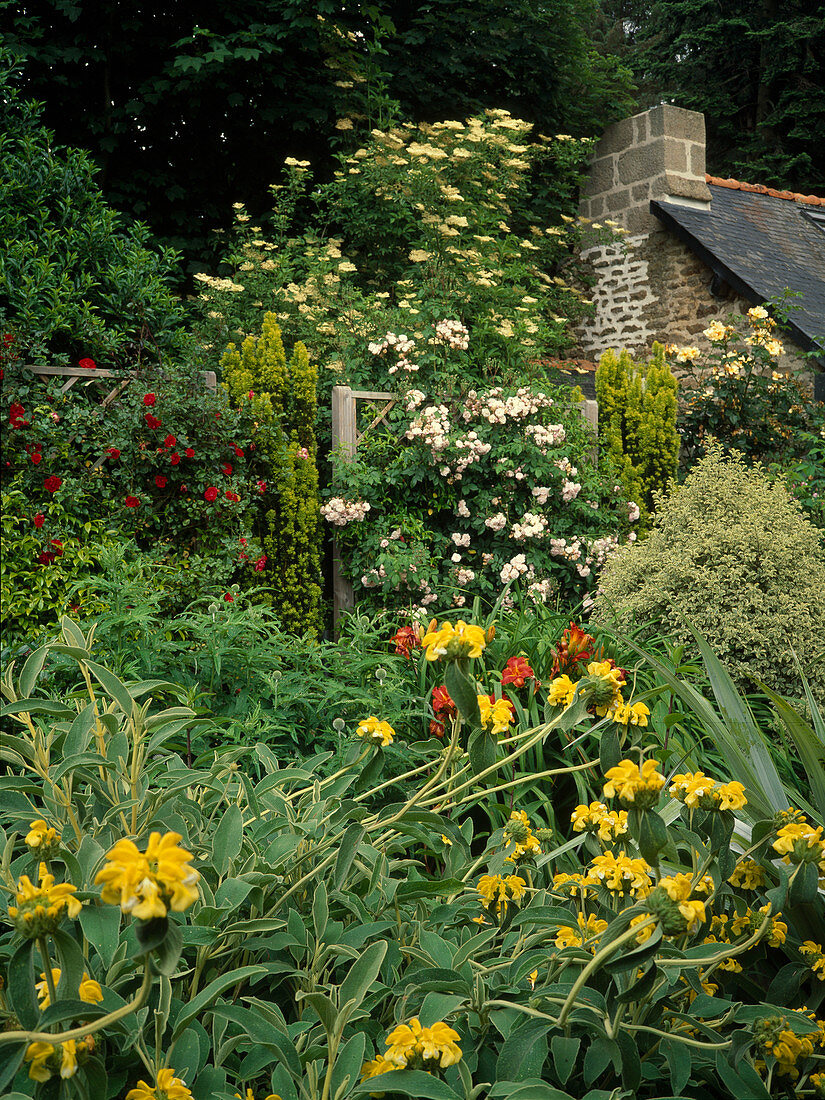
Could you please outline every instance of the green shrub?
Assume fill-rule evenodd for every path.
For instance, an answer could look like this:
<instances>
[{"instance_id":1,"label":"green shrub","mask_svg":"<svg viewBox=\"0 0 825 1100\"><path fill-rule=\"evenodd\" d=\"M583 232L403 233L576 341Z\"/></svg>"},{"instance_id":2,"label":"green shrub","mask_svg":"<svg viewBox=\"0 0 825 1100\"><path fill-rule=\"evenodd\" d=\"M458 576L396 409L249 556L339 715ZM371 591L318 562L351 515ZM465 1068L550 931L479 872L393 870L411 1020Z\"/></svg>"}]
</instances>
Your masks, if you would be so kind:
<instances>
[{"instance_id":1,"label":"green shrub","mask_svg":"<svg viewBox=\"0 0 825 1100\"><path fill-rule=\"evenodd\" d=\"M265 315L260 337L247 336L240 351L231 343L221 360L226 388L240 407L250 409L260 427L260 448L269 473L258 485L265 507L261 536L266 555L261 560L273 585L271 599L285 629L300 633L320 629L320 547L317 449L315 436L317 368L311 363L305 346L297 341L288 365L280 329L272 312Z\"/></svg>"},{"instance_id":2,"label":"green shrub","mask_svg":"<svg viewBox=\"0 0 825 1100\"><path fill-rule=\"evenodd\" d=\"M97 169L85 151L52 147L52 136L41 123L39 105L22 101L16 88L18 77L6 54L0 56L0 96L3 122L0 143L3 170L0 180L0 329L15 332L21 353L41 363L46 357L73 366L83 356L122 366L157 361L159 355L177 355L191 345L182 308L168 286L177 258L174 251L157 248L145 226L128 226L105 201L94 179Z\"/></svg>"},{"instance_id":3,"label":"green shrub","mask_svg":"<svg viewBox=\"0 0 825 1100\"><path fill-rule=\"evenodd\" d=\"M652 358L648 364L635 365L626 350L617 355L611 348L601 356L596 374L596 390L599 403L599 436L628 499L638 503L640 511L640 532L648 529L656 495L665 491L670 480L676 477L678 466L679 440L676 425L678 383L666 362L664 346L654 342Z\"/></svg>"},{"instance_id":4,"label":"green shrub","mask_svg":"<svg viewBox=\"0 0 825 1100\"><path fill-rule=\"evenodd\" d=\"M801 696L801 686L792 654L798 655L818 699L825 698L825 669L822 658L825 641L825 564L821 534L803 515L782 484L771 485L765 474L747 467L740 455L724 456L717 444L691 472L683 486L660 502L652 533L641 543L624 549L609 561L601 577L602 590L596 604L595 621L645 625L645 631L668 630L681 639L690 638L686 619L705 635L740 683L749 686L756 677L783 694Z\"/></svg>"}]
</instances>

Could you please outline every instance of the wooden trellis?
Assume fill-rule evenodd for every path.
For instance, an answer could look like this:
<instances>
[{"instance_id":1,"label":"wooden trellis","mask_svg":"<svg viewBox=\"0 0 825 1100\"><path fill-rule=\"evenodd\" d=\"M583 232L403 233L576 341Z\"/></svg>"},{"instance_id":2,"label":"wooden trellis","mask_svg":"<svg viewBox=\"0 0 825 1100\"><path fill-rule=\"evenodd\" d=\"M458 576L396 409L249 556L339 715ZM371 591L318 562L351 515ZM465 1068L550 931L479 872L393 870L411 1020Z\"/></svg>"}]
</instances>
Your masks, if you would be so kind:
<instances>
[{"instance_id":1,"label":"wooden trellis","mask_svg":"<svg viewBox=\"0 0 825 1100\"><path fill-rule=\"evenodd\" d=\"M367 391L355 390L347 386L335 386L332 390L332 442L333 452L338 454L345 462L354 458L358 442L362 436L382 422L398 400L397 395L380 391ZM350 610L355 606L353 586L342 572L338 540L334 536L332 562L333 584L333 623L336 633L342 612ZM357 401L366 401L385 402L384 406L363 431L357 429Z\"/></svg>"},{"instance_id":2,"label":"wooden trellis","mask_svg":"<svg viewBox=\"0 0 825 1100\"><path fill-rule=\"evenodd\" d=\"M346 462L355 457L358 442L364 435L386 419L387 415L398 401L398 395L381 391L368 391L354 390L347 386L335 386L332 390L332 440L333 452ZM338 540L333 536L332 570L333 574L333 622L336 633L342 612L351 610L355 604L353 587L349 580L343 575ZM359 431L357 423L357 401L386 402L367 427ZM596 400L584 399L581 408L582 414L593 428L594 432L598 433L598 405Z\"/></svg>"}]
</instances>

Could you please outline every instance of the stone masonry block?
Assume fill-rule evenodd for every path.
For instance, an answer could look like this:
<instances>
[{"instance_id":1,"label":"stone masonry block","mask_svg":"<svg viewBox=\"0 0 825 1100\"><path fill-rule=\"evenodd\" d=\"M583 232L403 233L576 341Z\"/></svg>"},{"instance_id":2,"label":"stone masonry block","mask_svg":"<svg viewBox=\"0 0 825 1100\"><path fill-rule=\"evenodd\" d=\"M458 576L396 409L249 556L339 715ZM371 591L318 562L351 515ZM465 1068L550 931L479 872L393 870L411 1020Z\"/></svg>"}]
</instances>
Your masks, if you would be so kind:
<instances>
[{"instance_id":1,"label":"stone masonry block","mask_svg":"<svg viewBox=\"0 0 825 1100\"><path fill-rule=\"evenodd\" d=\"M661 174L664 169L662 144L653 142L642 146L629 148L619 156L617 164L619 179L622 184L631 184L651 179Z\"/></svg>"},{"instance_id":2,"label":"stone masonry block","mask_svg":"<svg viewBox=\"0 0 825 1100\"><path fill-rule=\"evenodd\" d=\"M598 159L623 150L633 143L633 124L632 119L628 118L610 125L605 131L595 149L594 156Z\"/></svg>"},{"instance_id":3,"label":"stone masonry block","mask_svg":"<svg viewBox=\"0 0 825 1100\"><path fill-rule=\"evenodd\" d=\"M634 144L640 144L646 142L649 136L648 129L648 113L645 112L632 117L632 121L634 125Z\"/></svg>"},{"instance_id":4,"label":"stone masonry block","mask_svg":"<svg viewBox=\"0 0 825 1100\"><path fill-rule=\"evenodd\" d=\"M690 174L698 177L704 179L706 171L706 152L704 144L692 143L689 146L689 151Z\"/></svg>"},{"instance_id":5,"label":"stone masonry block","mask_svg":"<svg viewBox=\"0 0 825 1100\"><path fill-rule=\"evenodd\" d=\"M606 207L607 211L611 213L625 211L631 204L631 195L630 190L626 188L609 194L605 198Z\"/></svg>"},{"instance_id":6,"label":"stone masonry block","mask_svg":"<svg viewBox=\"0 0 825 1100\"><path fill-rule=\"evenodd\" d=\"M683 141L665 136L663 142L664 165L665 170L682 174L688 174L688 145Z\"/></svg>"},{"instance_id":7,"label":"stone masonry block","mask_svg":"<svg viewBox=\"0 0 825 1100\"><path fill-rule=\"evenodd\" d=\"M691 111L671 105L663 104L650 109L648 113L649 119L650 133L652 137L666 136L695 142L704 146L706 139L704 114L697 112Z\"/></svg>"},{"instance_id":8,"label":"stone masonry block","mask_svg":"<svg viewBox=\"0 0 825 1100\"><path fill-rule=\"evenodd\" d=\"M612 190L618 181L615 177L615 158L611 156L604 156L593 160L590 165L586 188L587 196L592 196Z\"/></svg>"},{"instance_id":9,"label":"stone masonry block","mask_svg":"<svg viewBox=\"0 0 825 1100\"><path fill-rule=\"evenodd\" d=\"M712 195L704 180L668 172L665 177L665 193L668 194L710 202Z\"/></svg>"},{"instance_id":10,"label":"stone masonry block","mask_svg":"<svg viewBox=\"0 0 825 1100\"><path fill-rule=\"evenodd\" d=\"M650 198L650 184L647 180L643 182L634 184L631 189L632 196L635 202L644 202Z\"/></svg>"}]
</instances>

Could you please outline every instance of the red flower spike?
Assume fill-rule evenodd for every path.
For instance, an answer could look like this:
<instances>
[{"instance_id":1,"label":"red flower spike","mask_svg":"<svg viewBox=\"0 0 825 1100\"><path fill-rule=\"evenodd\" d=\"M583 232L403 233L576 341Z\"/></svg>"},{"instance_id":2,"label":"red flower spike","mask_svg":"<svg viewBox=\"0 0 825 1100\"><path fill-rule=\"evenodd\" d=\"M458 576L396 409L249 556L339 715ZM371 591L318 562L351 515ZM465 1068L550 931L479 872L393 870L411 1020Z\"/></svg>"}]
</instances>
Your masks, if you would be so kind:
<instances>
[{"instance_id":1,"label":"red flower spike","mask_svg":"<svg viewBox=\"0 0 825 1100\"><path fill-rule=\"evenodd\" d=\"M156 395L153 393L146 393L143 398L143 402L144 406L149 407L155 406L156 400Z\"/></svg>"},{"instance_id":2,"label":"red flower spike","mask_svg":"<svg viewBox=\"0 0 825 1100\"><path fill-rule=\"evenodd\" d=\"M210 486L204 492L204 499L208 502L214 502L218 495L218 488Z\"/></svg>"},{"instance_id":3,"label":"red flower spike","mask_svg":"<svg viewBox=\"0 0 825 1100\"><path fill-rule=\"evenodd\" d=\"M47 492L53 494L59 490L62 484L62 479L55 475L47 476L44 481L44 487Z\"/></svg>"}]
</instances>

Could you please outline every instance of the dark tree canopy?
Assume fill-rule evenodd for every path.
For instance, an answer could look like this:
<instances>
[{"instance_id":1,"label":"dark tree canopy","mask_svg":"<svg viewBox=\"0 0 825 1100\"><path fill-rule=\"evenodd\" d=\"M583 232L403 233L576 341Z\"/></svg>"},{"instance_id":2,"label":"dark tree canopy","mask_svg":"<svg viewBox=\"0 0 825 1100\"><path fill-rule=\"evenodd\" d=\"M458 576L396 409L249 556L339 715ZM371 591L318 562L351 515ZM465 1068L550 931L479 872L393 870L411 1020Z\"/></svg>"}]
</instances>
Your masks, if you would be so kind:
<instances>
[{"instance_id":1,"label":"dark tree canopy","mask_svg":"<svg viewBox=\"0 0 825 1100\"><path fill-rule=\"evenodd\" d=\"M602 0L599 31L604 49L614 51L630 66L639 85L639 110L662 101L705 113L708 135L708 168L712 173L825 196L825 5L817 0L703 0Z\"/></svg>"},{"instance_id":2,"label":"dark tree canopy","mask_svg":"<svg viewBox=\"0 0 825 1100\"><path fill-rule=\"evenodd\" d=\"M630 107L628 73L590 49L588 36L597 0L437 0L428 4L387 0L370 5L350 0L235 0L231 3L185 0L162 6L112 0L23 0L13 11L5 43L25 62L25 93L45 103L44 119L59 143L87 148L102 170L99 181L110 203L138 218L193 259L206 257L214 241L210 231L228 223L232 202L243 201L254 212L268 208L267 187L277 179L285 155L309 158L323 173L336 146L351 136L336 130L336 119L354 117L356 131L375 123L392 100L411 121L464 116L482 107L505 106L551 132L595 133Z\"/></svg>"}]
</instances>

